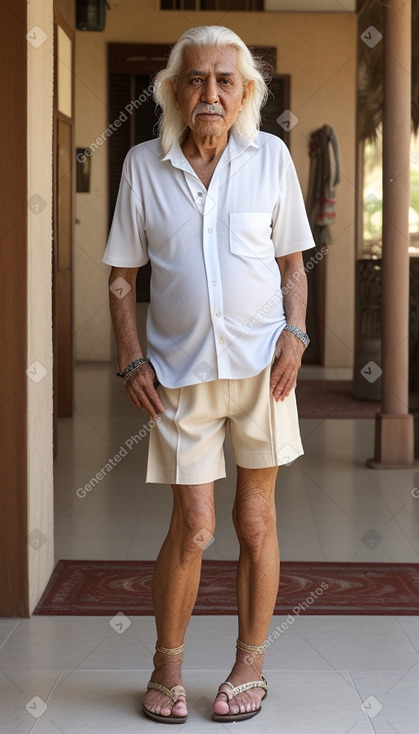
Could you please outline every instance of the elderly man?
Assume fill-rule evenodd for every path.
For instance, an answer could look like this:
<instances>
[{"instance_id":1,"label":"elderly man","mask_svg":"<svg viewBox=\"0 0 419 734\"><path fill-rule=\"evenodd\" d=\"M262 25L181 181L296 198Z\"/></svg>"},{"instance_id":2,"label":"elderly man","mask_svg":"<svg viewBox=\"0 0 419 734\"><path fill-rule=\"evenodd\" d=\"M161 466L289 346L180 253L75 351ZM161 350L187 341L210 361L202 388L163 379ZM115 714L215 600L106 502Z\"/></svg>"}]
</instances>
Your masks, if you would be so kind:
<instances>
[{"instance_id":1,"label":"elderly man","mask_svg":"<svg viewBox=\"0 0 419 734\"><path fill-rule=\"evenodd\" d=\"M157 636L154 669L143 702L144 715L163 723L184 723L188 714L181 674L184 634L197 597L204 541L214 533L214 481L225 476L223 445L228 423L237 470L237 485L232 517L240 546L237 579L238 633L235 662L226 682L221 684L215 698L213 720L234 722L256 715L268 690L262 672L266 638L277 595L279 580L279 553L276 527L275 484L278 468L302 454L294 390L302 354L309 340L305 332L306 284L301 251L313 246L298 180L286 146L275 136L258 132L260 110L268 95L261 62L253 57L238 35L223 27L205 26L188 30L173 48L166 67L155 79L155 97L162 109L159 138L133 147L124 162L119 194L104 261L112 266L110 304L118 352L119 371L132 404L157 420L150 434L147 481L172 484L173 510L170 527L154 567L153 590ZM152 270L147 328L147 359L139 342L136 323L135 283L138 267L150 261Z\"/></svg>"}]
</instances>

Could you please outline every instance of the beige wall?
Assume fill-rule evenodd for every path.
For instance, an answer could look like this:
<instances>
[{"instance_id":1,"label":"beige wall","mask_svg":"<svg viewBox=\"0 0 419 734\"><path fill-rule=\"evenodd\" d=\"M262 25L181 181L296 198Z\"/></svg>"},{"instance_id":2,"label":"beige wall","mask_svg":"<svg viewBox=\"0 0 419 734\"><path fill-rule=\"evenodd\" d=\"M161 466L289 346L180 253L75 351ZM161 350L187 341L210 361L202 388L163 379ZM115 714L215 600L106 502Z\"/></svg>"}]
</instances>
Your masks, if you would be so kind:
<instances>
[{"instance_id":1,"label":"beige wall","mask_svg":"<svg viewBox=\"0 0 419 734\"><path fill-rule=\"evenodd\" d=\"M54 567L53 519L52 388L52 317L51 298L52 276L52 117L53 73L53 23L52 0L46 0L41 4L28 4L28 30L38 25L47 36L39 48L28 44L28 198L35 196L41 197L39 211L28 208L28 348L27 363L29 371L28 378L28 468L29 588L31 612L37 603ZM37 31L38 38L44 37Z\"/></svg>"},{"instance_id":2,"label":"beige wall","mask_svg":"<svg viewBox=\"0 0 419 734\"><path fill-rule=\"evenodd\" d=\"M352 366L353 352L354 271L354 192L356 19L353 14L301 13L206 13L157 11L158 0L114 0L111 11L107 13L107 25L104 33L76 33L76 146L87 146L97 138L107 126L107 77L106 44L110 42L174 43L182 33L193 25L208 24L228 25L242 37L247 44L277 46L278 72L291 74L291 109L300 120L291 132L291 149L304 193L307 187L309 163L308 140L311 131L327 123L336 129L341 147L343 178L338 190L338 209L336 223L333 228L334 241L330 248L327 263L326 314L326 364L330 366ZM100 263L107 236L107 152L105 144L92 155L91 193L76 195L76 207L75 284L76 355L77 359L109 359L113 352L110 321L107 304L107 282L108 268Z\"/></svg>"}]
</instances>

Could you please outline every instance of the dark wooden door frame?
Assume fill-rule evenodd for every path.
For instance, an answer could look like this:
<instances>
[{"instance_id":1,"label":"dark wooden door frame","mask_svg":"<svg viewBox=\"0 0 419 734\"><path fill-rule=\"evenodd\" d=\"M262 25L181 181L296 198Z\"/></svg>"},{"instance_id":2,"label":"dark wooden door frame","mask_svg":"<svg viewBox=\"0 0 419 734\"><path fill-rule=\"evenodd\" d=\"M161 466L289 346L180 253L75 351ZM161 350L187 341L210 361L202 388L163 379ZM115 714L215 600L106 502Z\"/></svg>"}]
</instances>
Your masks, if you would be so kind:
<instances>
[{"instance_id":1,"label":"dark wooden door frame","mask_svg":"<svg viewBox=\"0 0 419 734\"><path fill-rule=\"evenodd\" d=\"M28 206L27 175L27 65L28 43L26 39L27 27L27 0L15 0L11 12L8 7L9 3L0 3L0 55L3 72L0 81L0 93L2 101L2 114L0 118L0 166L2 185L2 205L0 209L0 240L2 249L0 327L1 331L0 354L1 412L0 436L0 616L29 616L28 499L28 472L27 455L28 451L27 420L28 392L26 371L28 318L27 309Z\"/></svg>"},{"instance_id":2,"label":"dark wooden door frame","mask_svg":"<svg viewBox=\"0 0 419 734\"><path fill-rule=\"evenodd\" d=\"M72 244L74 240L74 193L75 189L74 156L75 145L74 136L74 38L75 34L73 29L65 20L57 9L54 14L54 35L55 41L54 66L55 82L54 86L53 165L53 283L52 291L53 305L53 348L54 370L54 455L57 455L56 424L59 416L71 417L73 406L73 374L74 370L73 347L73 309L72 286ZM60 123L71 126L70 177L71 181L70 221L71 230L67 234L71 241L68 266L63 269L60 265L60 243L59 234L60 224L58 191L59 187L59 129ZM62 28L72 42L72 118L58 110L58 72L57 43L58 25Z\"/></svg>"}]
</instances>

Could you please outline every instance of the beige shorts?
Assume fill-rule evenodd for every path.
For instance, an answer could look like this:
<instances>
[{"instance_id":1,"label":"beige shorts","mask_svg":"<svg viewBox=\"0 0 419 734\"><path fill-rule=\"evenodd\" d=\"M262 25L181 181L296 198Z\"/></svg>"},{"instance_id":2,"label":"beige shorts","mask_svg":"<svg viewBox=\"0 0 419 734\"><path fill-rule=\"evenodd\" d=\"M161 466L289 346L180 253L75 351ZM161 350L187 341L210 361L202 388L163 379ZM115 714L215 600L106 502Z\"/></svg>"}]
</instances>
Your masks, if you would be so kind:
<instances>
[{"instance_id":1,"label":"beige shorts","mask_svg":"<svg viewBox=\"0 0 419 734\"><path fill-rule=\"evenodd\" d=\"M230 380L225 379L173 389L159 385L158 392L165 408L160 420L150 433L146 482L177 484L199 484L211 482L226 476L223 446L228 424L236 465L245 468L260 468L290 464L304 452L301 442L294 389L284 401L275 401L270 392L270 378L271 364L259 374L249 378Z\"/></svg>"}]
</instances>

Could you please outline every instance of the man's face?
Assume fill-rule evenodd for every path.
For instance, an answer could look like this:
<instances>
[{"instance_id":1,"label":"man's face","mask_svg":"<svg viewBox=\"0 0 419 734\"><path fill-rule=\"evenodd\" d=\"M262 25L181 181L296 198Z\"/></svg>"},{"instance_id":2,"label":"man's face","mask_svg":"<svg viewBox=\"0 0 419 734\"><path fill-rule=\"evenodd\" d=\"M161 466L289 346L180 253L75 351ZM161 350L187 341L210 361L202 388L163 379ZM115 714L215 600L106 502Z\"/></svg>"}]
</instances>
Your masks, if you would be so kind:
<instances>
[{"instance_id":1,"label":"man's face","mask_svg":"<svg viewBox=\"0 0 419 734\"><path fill-rule=\"evenodd\" d=\"M175 90L175 105L181 112L184 122L196 135L204 137L210 136L223 137L232 126L245 103L248 94L249 82L244 89L242 76L239 72L237 64L238 51L233 47L219 49L215 47L192 47L185 50L181 69Z\"/></svg>"}]
</instances>

